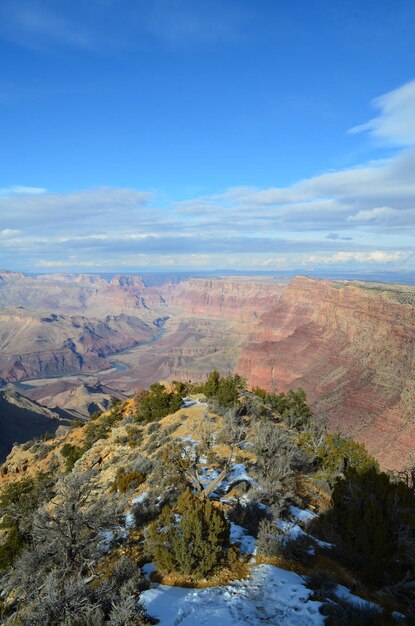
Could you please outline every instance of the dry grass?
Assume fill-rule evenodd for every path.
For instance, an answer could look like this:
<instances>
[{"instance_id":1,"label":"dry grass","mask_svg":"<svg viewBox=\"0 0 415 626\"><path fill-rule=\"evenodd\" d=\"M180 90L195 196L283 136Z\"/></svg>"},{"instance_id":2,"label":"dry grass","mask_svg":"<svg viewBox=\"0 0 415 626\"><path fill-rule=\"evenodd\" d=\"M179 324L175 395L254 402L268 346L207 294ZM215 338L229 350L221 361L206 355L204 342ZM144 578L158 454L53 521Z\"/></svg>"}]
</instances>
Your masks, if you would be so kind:
<instances>
[{"instance_id":1,"label":"dry grass","mask_svg":"<svg viewBox=\"0 0 415 626\"><path fill-rule=\"evenodd\" d=\"M315 512L318 513L324 512L330 508L330 504L331 496L319 488L307 476L299 475L296 478L296 493L300 496L306 507Z\"/></svg>"},{"instance_id":2,"label":"dry grass","mask_svg":"<svg viewBox=\"0 0 415 626\"><path fill-rule=\"evenodd\" d=\"M337 583L352 589L356 587L359 583L349 570L326 554L324 553L317 552L315 560L315 569L324 570L330 574L335 579Z\"/></svg>"},{"instance_id":3,"label":"dry grass","mask_svg":"<svg viewBox=\"0 0 415 626\"><path fill-rule=\"evenodd\" d=\"M218 570L207 578L198 578L174 573L162 575L161 573L156 571L151 574L151 580L164 585L191 588L206 588L224 586L236 580L240 580L248 578L251 572L252 565L245 562L242 561L229 567L224 567Z\"/></svg>"},{"instance_id":4,"label":"dry grass","mask_svg":"<svg viewBox=\"0 0 415 626\"><path fill-rule=\"evenodd\" d=\"M267 564L296 573L300 575L305 575L309 574L312 568L308 568L303 565L297 561L293 561L289 560L282 556L275 556L269 557L262 555L257 555L255 558L255 562L251 565L256 565Z\"/></svg>"}]
</instances>

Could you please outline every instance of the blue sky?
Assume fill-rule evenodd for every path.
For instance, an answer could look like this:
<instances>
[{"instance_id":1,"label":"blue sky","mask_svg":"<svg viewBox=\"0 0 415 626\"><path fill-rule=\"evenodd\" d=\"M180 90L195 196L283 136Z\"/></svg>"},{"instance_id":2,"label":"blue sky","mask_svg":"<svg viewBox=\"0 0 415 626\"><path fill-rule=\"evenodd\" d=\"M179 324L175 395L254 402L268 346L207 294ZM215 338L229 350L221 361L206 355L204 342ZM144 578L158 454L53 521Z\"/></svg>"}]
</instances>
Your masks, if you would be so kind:
<instances>
[{"instance_id":1,"label":"blue sky","mask_svg":"<svg viewBox=\"0 0 415 626\"><path fill-rule=\"evenodd\" d=\"M247 0L1 0L0 13L0 267L34 271L137 271L157 268L262 270L337 269L344 271L415 270L415 5L413 1Z\"/></svg>"}]
</instances>

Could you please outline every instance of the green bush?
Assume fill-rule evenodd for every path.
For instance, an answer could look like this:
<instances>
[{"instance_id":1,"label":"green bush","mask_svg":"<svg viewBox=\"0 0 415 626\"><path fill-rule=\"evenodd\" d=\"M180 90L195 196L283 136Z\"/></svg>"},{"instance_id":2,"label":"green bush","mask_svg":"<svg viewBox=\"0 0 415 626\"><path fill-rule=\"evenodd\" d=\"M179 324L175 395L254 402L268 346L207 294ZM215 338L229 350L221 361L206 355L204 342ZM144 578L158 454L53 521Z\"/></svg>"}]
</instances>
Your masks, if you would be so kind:
<instances>
[{"instance_id":1,"label":"green bush","mask_svg":"<svg viewBox=\"0 0 415 626\"><path fill-rule=\"evenodd\" d=\"M407 571L414 571L413 550L413 543L415 535L415 497L403 482L392 483L387 475L371 468L362 473L354 469L349 469L344 478L337 480L332 494L332 507L328 514L341 538L341 547L343 558L347 564L357 570L364 579L373 584L392 584L402 579Z\"/></svg>"},{"instance_id":2,"label":"green bush","mask_svg":"<svg viewBox=\"0 0 415 626\"><path fill-rule=\"evenodd\" d=\"M98 440L107 438L109 431L113 425L120 417L114 412L103 418L99 422L93 421L89 421L84 428L85 432L84 444L80 447L67 443L62 447L61 452L62 456L66 459L66 470L68 473L73 470L74 465Z\"/></svg>"},{"instance_id":3,"label":"green bush","mask_svg":"<svg viewBox=\"0 0 415 626\"><path fill-rule=\"evenodd\" d=\"M81 458L85 451L83 448L66 443L61 449L61 455L66 459L65 466L67 472L73 471L72 470L76 461Z\"/></svg>"},{"instance_id":4,"label":"green bush","mask_svg":"<svg viewBox=\"0 0 415 626\"><path fill-rule=\"evenodd\" d=\"M221 406L230 407L234 406L237 401L239 393L246 388L246 381L238 375L230 375L225 377L221 377L218 371L214 370L209 374L205 383L194 387L193 391L204 394L208 398L215 397Z\"/></svg>"},{"instance_id":5,"label":"green bush","mask_svg":"<svg viewBox=\"0 0 415 626\"><path fill-rule=\"evenodd\" d=\"M137 399L138 403L138 409L136 419L139 421L152 422L166 416L179 410L182 404L182 399L179 393L170 393L166 391L164 386L158 383L153 383L148 391L143 391Z\"/></svg>"},{"instance_id":6,"label":"green bush","mask_svg":"<svg viewBox=\"0 0 415 626\"><path fill-rule=\"evenodd\" d=\"M333 476L350 468L355 470L359 473L363 473L371 469L379 472L379 464L367 451L364 445L351 439L345 438L337 434L332 435L327 435L317 451L317 456L322 469L332 476Z\"/></svg>"},{"instance_id":7,"label":"green bush","mask_svg":"<svg viewBox=\"0 0 415 626\"><path fill-rule=\"evenodd\" d=\"M256 386L252 391L255 395L261 398L267 406L268 406L274 411L280 414L289 427L297 429L299 431L309 427L312 416L312 412L307 400L304 390L300 388L296 390L289 390L287 394L283 393L270 393Z\"/></svg>"},{"instance_id":8,"label":"green bush","mask_svg":"<svg viewBox=\"0 0 415 626\"><path fill-rule=\"evenodd\" d=\"M0 545L0 571L6 569L11 566L24 547L25 543L24 537L16 526L13 526L8 533L5 542Z\"/></svg>"},{"instance_id":9,"label":"green bush","mask_svg":"<svg viewBox=\"0 0 415 626\"><path fill-rule=\"evenodd\" d=\"M117 472L116 478L111 488L111 491L118 491L122 493L135 489L142 484L145 480L145 476L142 472L135 470L128 472L126 472L124 468L120 468Z\"/></svg>"},{"instance_id":10,"label":"green bush","mask_svg":"<svg viewBox=\"0 0 415 626\"><path fill-rule=\"evenodd\" d=\"M211 501L199 498L189 491L185 491L179 498L176 511L169 507L165 507L158 519L150 525L149 542L151 551L158 569L164 573L177 572L182 574L203 577L209 574L226 561L229 547L229 525L222 511L216 507Z\"/></svg>"},{"instance_id":11,"label":"green bush","mask_svg":"<svg viewBox=\"0 0 415 626\"><path fill-rule=\"evenodd\" d=\"M14 561L28 541L29 537L30 518L32 514L44 500L50 496L51 480L49 476L45 474L39 474L34 478L26 478L15 483L11 483L5 487L0 497L0 507L1 527L7 530L5 541L0 546L0 570L7 568L12 565Z\"/></svg>"}]
</instances>

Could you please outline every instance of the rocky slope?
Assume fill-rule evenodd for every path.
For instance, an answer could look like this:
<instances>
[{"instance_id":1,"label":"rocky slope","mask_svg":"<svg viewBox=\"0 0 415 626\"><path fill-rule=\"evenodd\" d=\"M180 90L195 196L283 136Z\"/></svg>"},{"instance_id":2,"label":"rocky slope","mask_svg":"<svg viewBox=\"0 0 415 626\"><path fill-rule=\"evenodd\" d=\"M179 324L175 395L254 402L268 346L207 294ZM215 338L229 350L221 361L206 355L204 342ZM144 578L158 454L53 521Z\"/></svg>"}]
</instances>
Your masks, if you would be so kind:
<instances>
[{"instance_id":1,"label":"rocky slope","mask_svg":"<svg viewBox=\"0 0 415 626\"><path fill-rule=\"evenodd\" d=\"M6 387L0 390L0 463L2 463L12 449L14 442L21 443L33 438L40 436L46 433L54 434L63 424L58 414L43 406L22 396L10 387Z\"/></svg>"},{"instance_id":2,"label":"rocky slope","mask_svg":"<svg viewBox=\"0 0 415 626\"><path fill-rule=\"evenodd\" d=\"M60 379L52 380L46 384L32 385L28 384L23 386L27 388L23 392L25 396L53 410L63 409L69 412L76 418L84 419L98 411L105 411L110 407L113 397L123 399L124 395L102 384L97 380L90 377L87 384L69 379Z\"/></svg>"},{"instance_id":3,"label":"rocky slope","mask_svg":"<svg viewBox=\"0 0 415 626\"><path fill-rule=\"evenodd\" d=\"M91 494L101 509L93 512L98 516L117 502L121 514L96 534L93 556L88 563L88 583L99 581L103 574L108 585L117 564L126 557L141 567L148 581L140 580L140 589L128 588L129 598L133 594L163 626L174 624L225 624L231 626L278 624L287 626L337 624L335 617L347 610L351 623L358 623L351 618L370 615L373 623L397 624L390 615L393 610L407 613L406 596L401 593L385 595L373 585L364 584L342 558L339 536L332 532L329 543L317 524L319 514L324 515L330 505L330 490L321 488L321 475L310 468L303 474L298 465L297 433L275 416L244 415L242 436L235 449L222 439L227 420L212 411L202 396L190 396L179 411L150 424L133 420L140 400L132 398L116 409L51 440L15 446L0 470L0 494L23 478L39 476L39 472L53 474L55 490L50 489L45 509L53 516L61 498L66 498L72 530L81 516L70 485L83 486L85 507L94 506L84 493ZM164 502L174 506L178 495L185 490L192 472L177 459L191 459L200 484L217 511L222 511L224 523L229 523L229 538L232 545L232 556L209 574L197 577L188 572L163 570L148 539L148 522L158 519ZM266 441L289 441L297 450L290 478L279 493L278 506L272 507L267 479L263 471L261 447L255 445L257 433L267 422ZM48 547L47 559L34 559L30 575L44 581L43 572L50 573L51 553L61 578L62 560L56 560L56 542L45 542ZM3 594L4 601L13 607L20 590L6 571L7 592ZM187 536L199 538L201 519L195 529L189 523ZM68 450L81 449L82 455L68 464ZM280 446L274 456L285 455L285 448ZM206 535L213 546L214 528ZM386 608L388 619L383 620L382 605ZM45 585L39 585L36 601ZM173 450L182 452L175 459ZM76 577L80 579L78 568L74 568ZM9 623L16 624L15 613ZM209 495L205 490L216 485ZM336 616L327 622L327 614ZM40 552L39 541L34 549ZM79 602L73 611L79 612ZM163 541L163 532L157 536Z\"/></svg>"},{"instance_id":4,"label":"rocky slope","mask_svg":"<svg viewBox=\"0 0 415 626\"><path fill-rule=\"evenodd\" d=\"M54 313L38 313L19 307L0 310L0 378L10 382L33 378L53 376L102 369L109 366L106 357L119 351L149 340L158 333L158 327L154 324L149 324L134 316L125 314L108 315L102 320L80 316L58 315Z\"/></svg>"}]
</instances>

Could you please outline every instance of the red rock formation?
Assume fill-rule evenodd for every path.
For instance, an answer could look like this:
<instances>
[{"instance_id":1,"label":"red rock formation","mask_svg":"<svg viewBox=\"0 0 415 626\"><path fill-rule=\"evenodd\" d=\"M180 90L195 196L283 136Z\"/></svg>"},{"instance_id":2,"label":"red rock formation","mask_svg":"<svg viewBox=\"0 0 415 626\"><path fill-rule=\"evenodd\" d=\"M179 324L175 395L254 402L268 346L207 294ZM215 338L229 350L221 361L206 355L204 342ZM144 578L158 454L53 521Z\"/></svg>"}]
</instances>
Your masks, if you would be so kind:
<instances>
[{"instance_id":1,"label":"red rock formation","mask_svg":"<svg viewBox=\"0 0 415 626\"><path fill-rule=\"evenodd\" d=\"M415 332L415 311L410 297L401 297L407 290L370 289L363 286L297 278L284 291L278 304L261 316L258 326L243 349L236 370L248 379L250 384L278 390L302 386L305 390L317 411L329 415L331 428L343 431L364 442L368 448L387 467L398 467L409 458L414 446L415 424L415 358L414 354Z\"/></svg>"},{"instance_id":2,"label":"red rock formation","mask_svg":"<svg viewBox=\"0 0 415 626\"><path fill-rule=\"evenodd\" d=\"M202 279L193 279L174 285L170 285L161 290L170 304L179 306L181 311L188 315L198 317L232 319L243 321L257 320L262 313L270 308L272 303L277 304L282 290L282 286L270 281L255 281L239 278L235 279L218 279L214 280Z\"/></svg>"}]
</instances>

